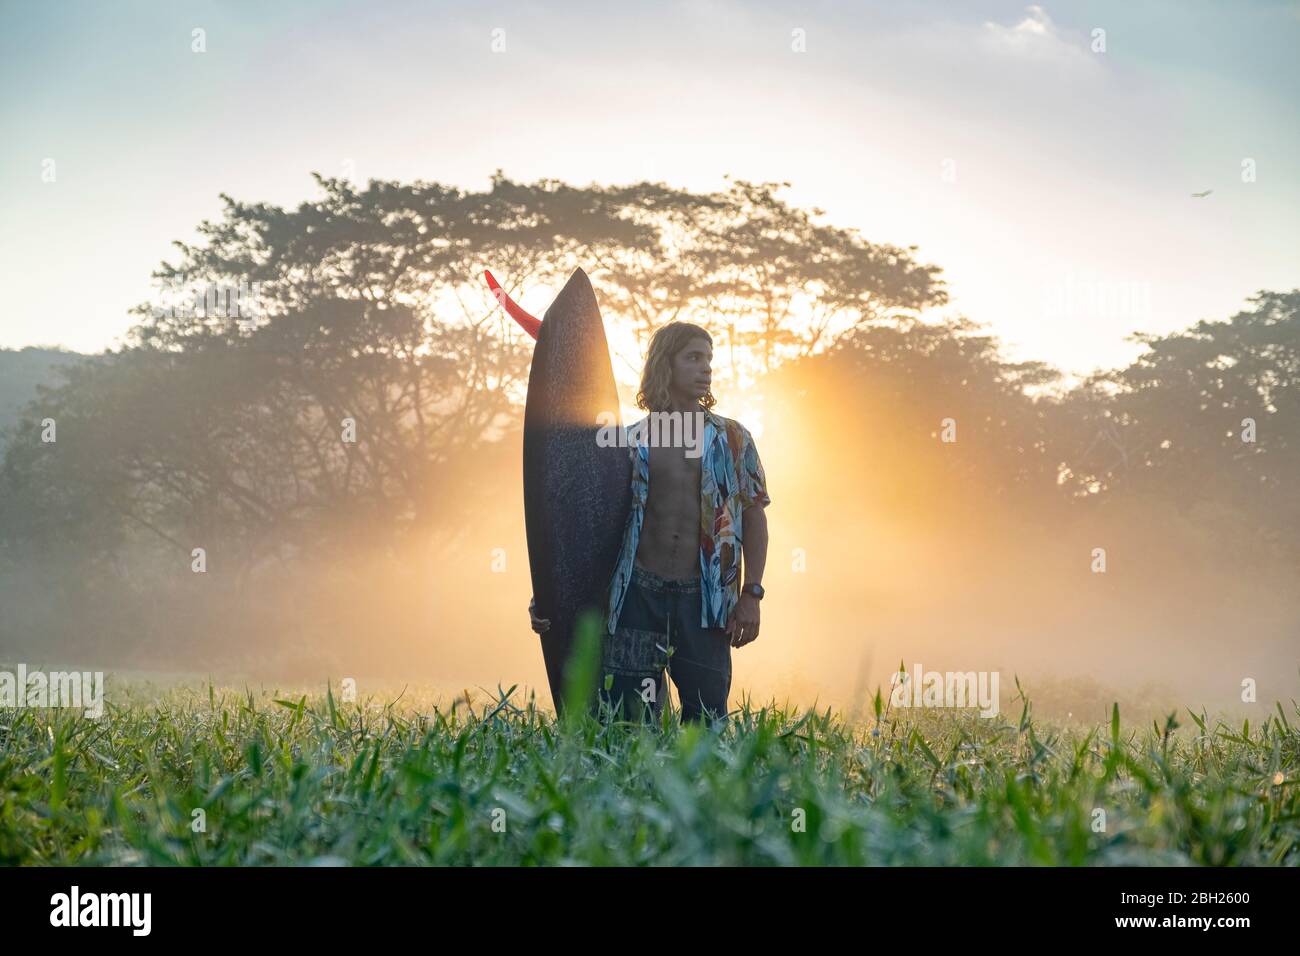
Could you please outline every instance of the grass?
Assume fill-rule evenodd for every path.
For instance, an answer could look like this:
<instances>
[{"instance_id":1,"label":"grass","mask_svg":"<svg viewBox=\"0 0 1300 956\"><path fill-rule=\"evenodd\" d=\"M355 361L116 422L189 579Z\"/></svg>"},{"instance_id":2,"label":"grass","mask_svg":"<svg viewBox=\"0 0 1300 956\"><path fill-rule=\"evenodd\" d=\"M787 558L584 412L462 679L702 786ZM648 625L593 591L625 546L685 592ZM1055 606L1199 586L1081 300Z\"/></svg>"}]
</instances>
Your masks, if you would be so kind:
<instances>
[{"instance_id":1,"label":"grass","mask_svg":"<svg viewBox=\"0 0 1300 956\"><path fill-rule=\"evenodd\" d=\"M516 703L513 692L445 707L416 700L339 702L332 692L288 698L208 687L179 687L151 696L146 687L114 687L102 719L60 709L0 710L0 863L25 865L552 864L941 865L1300 864L1300 707L1237 728L1191 712L1141 729L1123 726L1117 707L1108 725L1080 728L1042 725L1025 699L1019 720L949 711L878 712L857 725L832 712L743 705L721 728L637 727L582 718L562 724L533 701Z\"/></svg>"}]
</instances>

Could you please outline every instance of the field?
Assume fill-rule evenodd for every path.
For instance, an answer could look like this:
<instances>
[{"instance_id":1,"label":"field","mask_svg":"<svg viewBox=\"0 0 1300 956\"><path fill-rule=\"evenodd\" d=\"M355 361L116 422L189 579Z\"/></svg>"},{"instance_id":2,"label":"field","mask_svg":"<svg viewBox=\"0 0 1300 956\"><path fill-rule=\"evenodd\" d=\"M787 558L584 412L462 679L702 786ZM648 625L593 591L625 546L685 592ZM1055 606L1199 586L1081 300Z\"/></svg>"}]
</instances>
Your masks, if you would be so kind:
<instances>
[{"instance_id":1,"label":"field","mask_svg":"<svg viewBox=\"0 0 1300 956\"><path fill-rule=\"evenodd\" d=\"M1127 725L1116 707L1110 720L1091 727L1039 720L1022 694L1018 710L991 719L949 711L876 712L854 722L828 710L794 710L745 702L722 728L623 725L584 718L567 722L510 691L437 703L412 697L342 703L331 690L299 696L192 685L173 688L117 687L102 719L62 709L0 709L0 863L27 865L221 865L295 864L607 865L901 865L1300 865L1300 708L1279 706L1256 724L1232 725L1189 711L1140 727Z\"/></svg>"}]
</instances>

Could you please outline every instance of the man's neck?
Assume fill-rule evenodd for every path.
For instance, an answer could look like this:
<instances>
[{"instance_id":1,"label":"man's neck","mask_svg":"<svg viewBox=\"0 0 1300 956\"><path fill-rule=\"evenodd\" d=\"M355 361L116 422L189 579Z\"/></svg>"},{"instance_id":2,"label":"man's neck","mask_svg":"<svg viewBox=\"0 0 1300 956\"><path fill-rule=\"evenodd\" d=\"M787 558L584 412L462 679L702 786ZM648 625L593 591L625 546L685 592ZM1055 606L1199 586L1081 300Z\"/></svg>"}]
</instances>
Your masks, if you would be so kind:
<instances>
[{"instance_id":1,"label":"man's neck","mask_svg":"<svg viewBox=\"0 0 1300 956\"><path fill-rule=\"evenodd\" d=\"M669 398L670 402L668 411L672 412L691 413L703 411L702 407L697 399L685 398L670 394Z\"/></svg>"}]
</instances>

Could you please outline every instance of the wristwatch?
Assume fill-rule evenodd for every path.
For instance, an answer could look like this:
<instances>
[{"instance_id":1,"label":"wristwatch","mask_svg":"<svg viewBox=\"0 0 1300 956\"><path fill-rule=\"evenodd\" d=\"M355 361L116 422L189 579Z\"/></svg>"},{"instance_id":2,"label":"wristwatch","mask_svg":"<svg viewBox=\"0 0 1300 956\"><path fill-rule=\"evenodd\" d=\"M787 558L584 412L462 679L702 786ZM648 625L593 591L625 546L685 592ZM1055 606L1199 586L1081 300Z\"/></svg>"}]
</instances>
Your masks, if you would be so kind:
<instances>
[{"instance_id":1,"label":"wristwatch","mask_svg":"<svg viewBox=\"0 0 1300 956\"><path fill-rule=\"evenodd\" d=\"M755 597L756 599L761 600L765 594L765 590L761 584L756 583L752 583L742 588L742 593L749 594Z\"/></svg>"}]
</instances>

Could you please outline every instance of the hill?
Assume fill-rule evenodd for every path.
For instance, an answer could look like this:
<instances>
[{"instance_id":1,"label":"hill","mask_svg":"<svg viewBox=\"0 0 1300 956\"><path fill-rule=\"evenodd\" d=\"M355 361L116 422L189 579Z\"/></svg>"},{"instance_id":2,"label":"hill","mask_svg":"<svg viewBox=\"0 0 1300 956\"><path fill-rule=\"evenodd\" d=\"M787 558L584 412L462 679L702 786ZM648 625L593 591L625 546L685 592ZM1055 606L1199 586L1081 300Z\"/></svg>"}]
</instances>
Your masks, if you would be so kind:
<instances>
[{"instance_id":1,"label":"hill","mask_svg":"<svg viewBox=\"0 0 1300 956\"><path fill-rule=\"evenodd\" d=\"M20 350L0 349L0 433L15 424L24 405L36 396L37 385L55 385L61 381L56 371L59 366L68 365L88 357L84 354L55 348L26 347ZM0 436L0 448L4 440Z\"/></svg>"}]
</instances>

